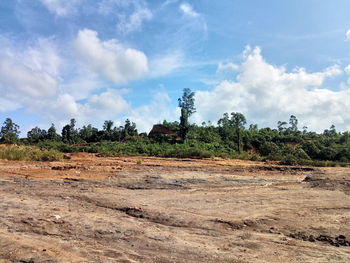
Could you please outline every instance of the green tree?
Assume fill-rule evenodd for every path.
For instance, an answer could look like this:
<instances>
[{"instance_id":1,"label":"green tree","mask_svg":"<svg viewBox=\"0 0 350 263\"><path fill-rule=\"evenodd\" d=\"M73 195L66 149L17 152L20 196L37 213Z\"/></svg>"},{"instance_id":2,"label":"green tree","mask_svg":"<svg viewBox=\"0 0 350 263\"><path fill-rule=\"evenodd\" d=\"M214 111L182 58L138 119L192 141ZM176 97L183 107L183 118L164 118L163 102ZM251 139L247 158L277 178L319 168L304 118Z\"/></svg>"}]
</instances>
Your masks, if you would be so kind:
<instances>
[{"instance_id":1,"label":"green tree","mask_svg":"<svg viewBox=\"0 0 350 263\"><path fill-rule=\"evenodd\" d=\"M37 143L46 139L47 138L47 134L46 130L42 129L38 128L40 127L36 127L27 132L27 137L29 142L33 143Z\"/></svg>"},{"instance_id":2,"label":"green tree","mask_svg":"<svg viewBox=\"0 0 350 263\"><path fill-rule=\"evenodd\" d=\"M47 138L48 140L57 141L59 139L59 135L58 135L54 124L52 123L50 127L47 132Z\"/></svg>"},{"instance_id":3,"label":"green tree","mask_svg":"<svg viewBox=\"0 0 350 263\"><path fill-rule=\"evenodd\" d=\"M4 143L15 143L18 141L19 133L20 135L19 126L13 122L11 118L6 118L1 129L0 136L0 141Z\"/></svg>"},{"instance_id":4,"label":"green tree","mask_svg":"<svg viewBox=\"0 0 350 263\"><path fill-rule=\"evenodd\" d=\"M187 134L189 130L189 124L188 119L192 114L196 112L196 109L194 105L195 98L194 100L195 93L190 90L189 88L184 88L182 97L178 99L178 104L181 109L180 124L180 137L181 137L184 142Z\"/></svg>"},{"instance_id":5,"label":"green tree","mask_svg":"<svg viewBox=\"0 0 350 263\"><path fill-rule=\"evenodd\" d=\"M256 124L250 124L249 129L249 131L254 132L258 132L259 128L258 130L258 125Z\"/></svg>"},{"instance_id":6,"label":"green tree","mask_svg":"<svg viewBox=\"0 0 350 263\"><path fill-rule=\"evenodd\" d=\"M79 135L80 139L81 139L86 142L95 142L99 141L99 132L97 128L92 127L92 125L90 124L86 126L85 125L80 129L79 130Z\"/></svg>"},{"instance_id":7,"label":"green tree","mask_svg":"<svg viewBox=\"0 0 350 263\"><path fill-rule=\"evenodd\" d=\"M103 125L103 139L108 140L112 140L113 132L113 123L114 125L113 121L109 120L106 120Z\"/></svg>"},{"instance_id":8,"label":"green tree","mask_svg":"<svg viewBox=\"0 0 350 263\"><path fill-rule=\"evenodd\" d=\"M277 126L278 130L281 132L285 131L288 129L286 127L287 123L283 121L278 121Z\"/></svg>"},{"instance_id":9,"label":"green tree","mask_svg":"<svg viewBox=\"0 0 350 263\"><path fill-rule=\"evenodd\" d=\"M179 129L180 124L179 123L178 121L170 122L169 122L165 120L164 120L162 124L164 126L169 129L174 131L178 131Z\"/></svg>"},{"instance_id":10,"label":"green tree","mask_svg":"<svg viewBox=\"0 0 350 263\"><path fill-rule=\"evenodd\" d=\"M121 139L124 139L129 136L137 136L138 134L138 132L136 128L136 124L128 119L126 119L125 122L124 127L121 127Z\"/></svg>"},{"instance_id":11,"label":"green tree","mask_svg":"<svg viewBox=\"0 0 350 263\"><path fill-rule=\"evenodd\" d=\"M303 128L303 132L302 132L304 135L308 133L307 132L308 127L307 126L303 126L302 130Z\"/></svg>"},{"instance_id":12,"label":"green tree","mask_svg":"<svg viewBox=\"0 0 350 263\"><path fill-rule=\"evenodd\" d=\"M290 128L289 126L288 130L295 133L298 131L298 126L297 128L298 122L298 121L296 117L297 116L291 115L289 120Z\"/></svg>"},{"instance_id":13,"label":"green tree","mask_svg":"<svg viewBox=\"0 0 350 263\"><path fill-rule=\"evenodd\" d=\"M223 140L236 140L238 153L239 152L240 154L242 150L241 143L242 145L242 131L244 128L245 123L246 125L246 120L245 116L241 113L237 112L232 112L231 115L231 119L228 114L229 113L224 113L223 117L218 121L220 135L222 136Z\"/></svg>"},{"instance_id":14,"label":"green tree","mask_svg":"<svg viewBox=\"0 0 350 263\"><path fill-rule=\"evenodd\" d=\"M76 121L73 117L70 121L70 124L65 125L62 130L62 141L66 143L73 143L71 144L77 143L81 140L80 139L78 135L78 132L75 127Z\"/></svg>"},{"instance_id":15,"label":"green tree","mask_svg":"<svg viewBox=\"0 0 350 263\"><path fill-rule=\"evenodd\" d=\"M235 112L237 113L232 112L231 115L231 121L236 131L237 136L237 140L238 150L240 154L242 150L241 140L242 142L242 130L244 130L244 125L246 124L246 120L245 116L241 113Z\"/></svg>"},{"instance_id":16,"label":"green tree","mask_svg":"<svg viewBox=\"0 0 350 263\"><path fill-rule=\"evenodd\" d=\"M335 127L335 125L330 125L332 126L328 129L324 130L323 134L329 137L336 136L337 134Z\"/></svg>"}]
</instances>

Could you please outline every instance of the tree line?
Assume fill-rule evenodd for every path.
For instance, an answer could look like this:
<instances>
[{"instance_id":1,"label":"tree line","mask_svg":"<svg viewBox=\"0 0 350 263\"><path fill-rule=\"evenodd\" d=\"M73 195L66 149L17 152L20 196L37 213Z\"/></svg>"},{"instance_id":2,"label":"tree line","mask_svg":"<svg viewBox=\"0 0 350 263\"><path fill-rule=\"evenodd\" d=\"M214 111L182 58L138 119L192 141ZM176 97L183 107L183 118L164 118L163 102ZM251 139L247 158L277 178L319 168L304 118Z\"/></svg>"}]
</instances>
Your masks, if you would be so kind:
<instances>
[{"instance_id":1,"label":"tree line","mask_svg":"<svg viewBox=\"0 0 350 263\"><path fill-rule=\"evenodd\" d=\"M71 119L58 134L54 124L47 130L36 127L30 130L25 138L19 139L19 126L9 118L4 121L0 134L0 143L13 143L38 146L42 148L56 149L63 152L82 151L96 152L105 156L112 156L129 154L136 155L149 155L179 157L208 157L217 156L227 158L245 158L255 160L274 160L289 164L318 164L322 165L339 163L344 165L350 162L350 135L349 131L337 132L334 125L320 133L308 131L306 126L299 130L297 116L291 115L288 121L277 121L277 128L260 128L255 124L247 125L247 121L244 115L238 112L226 113L217 121L216 125L210 122L204 122L200 125L189 122L189 117L196 112L195 104L195 93L188 89L184 89L182 97L178 99L179 106L181 110L179 121L169 122L164 119L162 126L174 132L170 134L153 134L139 133L135 123L126 118L124 125L116 127L112 120L105 120L102 129L95 128L90 124L77 129L75 119Z\"/></svg>"}]
</instances>

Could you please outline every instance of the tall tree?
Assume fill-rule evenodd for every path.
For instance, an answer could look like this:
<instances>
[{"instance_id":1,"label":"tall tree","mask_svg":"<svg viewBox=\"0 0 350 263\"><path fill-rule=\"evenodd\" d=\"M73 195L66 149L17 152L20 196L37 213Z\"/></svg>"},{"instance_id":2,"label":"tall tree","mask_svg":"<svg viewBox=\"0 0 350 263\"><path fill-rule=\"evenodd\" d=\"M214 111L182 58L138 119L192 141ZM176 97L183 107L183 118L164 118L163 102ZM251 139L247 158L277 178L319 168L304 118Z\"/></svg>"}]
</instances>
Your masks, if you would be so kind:
<instances>
[{"instance_id":1,"label":"tall tree","mask_svg":"<svg viewBox=\"0 0 350 263\"><path fill-rule=\"evenodd\" d=\"M222 140L226 142L233 141L235 136L234 130L232 126L232 122L231 121L228 113L224 113L222 118L219 119L217 123L218 123L220 136L222 137Z\"/></svg>"},{"instance_id":2,"label":"tall tree","mask_svg":"<svg viewBox=\"0 0 350 263\"><path fill-rule=\"evenodd\" d=\"M220 133L224 140L234 140L235 137L236 139L237 145L237 149L240 153L241 151L241 144L242 138L241 134L245 124L246 124L246 120L245 116L241 113L237 112L232 112L231 114L231 118L230 118L228 113L224 113L223 117L218 121L219 129Z\"/></svg>"},{"instance_id":3,"label":"tall tree","mask_svg":"<svg viewBox=\"0 0 350 263\"><path fill-rule=\"evenodd\" d=\"M20 135L19 126L13 122L11 118L6 118L1 128L0 137L0 141L6 143L15 143L18 141L19 133Z\"/></svg>"},{"instance_id":4,"label":"tall tree","mask_svg":"<svg viewBox=\"0 0 350 263\"><path fill-rule=\"evenodd\" d=\"M188 119L192 114L196 112L196 109L194 105L195 98L194 100L195 93L190 90L189 88L184 88L182 97L178 99L178 104L181 109L180 124L180 136L184 142L189 129L189 124Z\"/></svg>"},{"instance_id":5,"label":"tall tree","mask_svg":"<svg viewBox=\"0 0 350 263\"><path fill-rule=\"evenodd\" d=\"M78 132L75 128L76 121L74 118L70 120L70 124L65 125L62 130L62 140L67 143L75 143L79 142L79 139Z\"/></svg>"},{"instance_id":6,"label":"tall tree","mask_svg":"<svg viewBox=\"0 0 350 263\"><path fill-rule=\"evenodd\" d=\"M298 130L298 126L297 128L298 122L298 121L296 117L297 116L291 115L289 121L290 127L287 129L292 132L297 132Z\"/></svg>"},{"instance_id":7,"label":"tall tree","mask_svg":"<svg viewBox=\"0 0 350 263\"><path fill-rule=\"evenodd\" d=\"M237 139L237 144L239 153L241 153L242 149L242 142L241 144L242 139L241 137L242 131L244 128L245 123L246 125L246 120L245 116L241 113L237 112L232 112L231 115L231 121L236 131Z\"/></svg>"},{"instance_id":8,"label":"tall tree","mask_svg":"<svg viewBox=\"0 0 350 263\"><path fill-rule=\"evenodd\" d=\"M277 126L278 130L281 132L288 130L287 129L286 127L287 123L287 122L282 121L278 121Z\"/></svg>"},{"instance_id":9,"label":"tall tree","mask_svg":"<svg viewBox=\"0 0 350 263\"><path fill-rule=\"evenodd\" d=\"M58 135L54 124L52 123L50 127L47 132L47 139L50 140L51 140L55 141L59 139L59 135Z\"/></svg>"},{"instance_id":10,"label":"tall tree","mask_svg":"<svg viewBox=\"0 0 350 263\"><path fill-rule=\"evenodd\" d=\"M121 127L122 139L124 139L129 136L137 136L138 134L137 127L136 129L136 124L128 119L126 119L125 122L124 127Z\"/></svg>"},{"instance_id":11,"label":"tall tree","mask_svg":"<svg viewBox=\"0 0 350 263\"><path fill-rule=\"evenodd\" d=\"M113 131L112 129L114 122L110 120L106 120L103 125L103 138L106 140L112 140Z\"/></svg>"}]
</instances>

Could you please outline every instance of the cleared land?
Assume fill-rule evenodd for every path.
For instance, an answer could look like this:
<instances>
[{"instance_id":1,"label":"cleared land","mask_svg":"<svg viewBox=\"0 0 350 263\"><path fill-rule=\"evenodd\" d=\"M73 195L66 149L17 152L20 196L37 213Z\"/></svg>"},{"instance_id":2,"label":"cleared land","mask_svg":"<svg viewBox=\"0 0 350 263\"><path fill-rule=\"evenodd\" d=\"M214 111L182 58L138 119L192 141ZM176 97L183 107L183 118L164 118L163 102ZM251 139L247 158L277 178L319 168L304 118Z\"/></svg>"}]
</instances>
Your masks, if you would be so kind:
<instances>
[{"instance_id":1,"label":"cleared land","mask_svg":"<svg viewBox=\"0 0 350 263\"><path fill-rule=\"evenodd\" d=\"M350 168L310 168L288 167L265 163L230 160L188 160L139 157L100 158L89 154L73 154L69 160L49 163L0 161L0 262L143 262L343 262L350 263Z\"/></svg>"}]
</instances>

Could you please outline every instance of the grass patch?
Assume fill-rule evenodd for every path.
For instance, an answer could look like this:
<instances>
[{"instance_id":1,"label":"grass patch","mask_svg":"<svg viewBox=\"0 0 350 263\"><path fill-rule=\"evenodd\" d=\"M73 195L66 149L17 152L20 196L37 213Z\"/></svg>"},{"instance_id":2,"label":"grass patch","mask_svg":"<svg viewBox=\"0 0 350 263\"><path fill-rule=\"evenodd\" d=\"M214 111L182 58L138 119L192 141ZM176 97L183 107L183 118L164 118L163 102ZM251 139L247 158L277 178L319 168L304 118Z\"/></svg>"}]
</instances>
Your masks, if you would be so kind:
<instances>
[{"instance_id":1,"label":"grass patch","mask_svg":"<svg viewBox=\"0 0 350 263\"><path fill-rule=\"evenodd\" d=\"M19 161L58 161L63 159L63 154L55 150L41 150L37 148L29 147L23 147L14 146L10 147L4 147L0 148L0 159L12 160Z\"/></svg>"}]
</instances>

